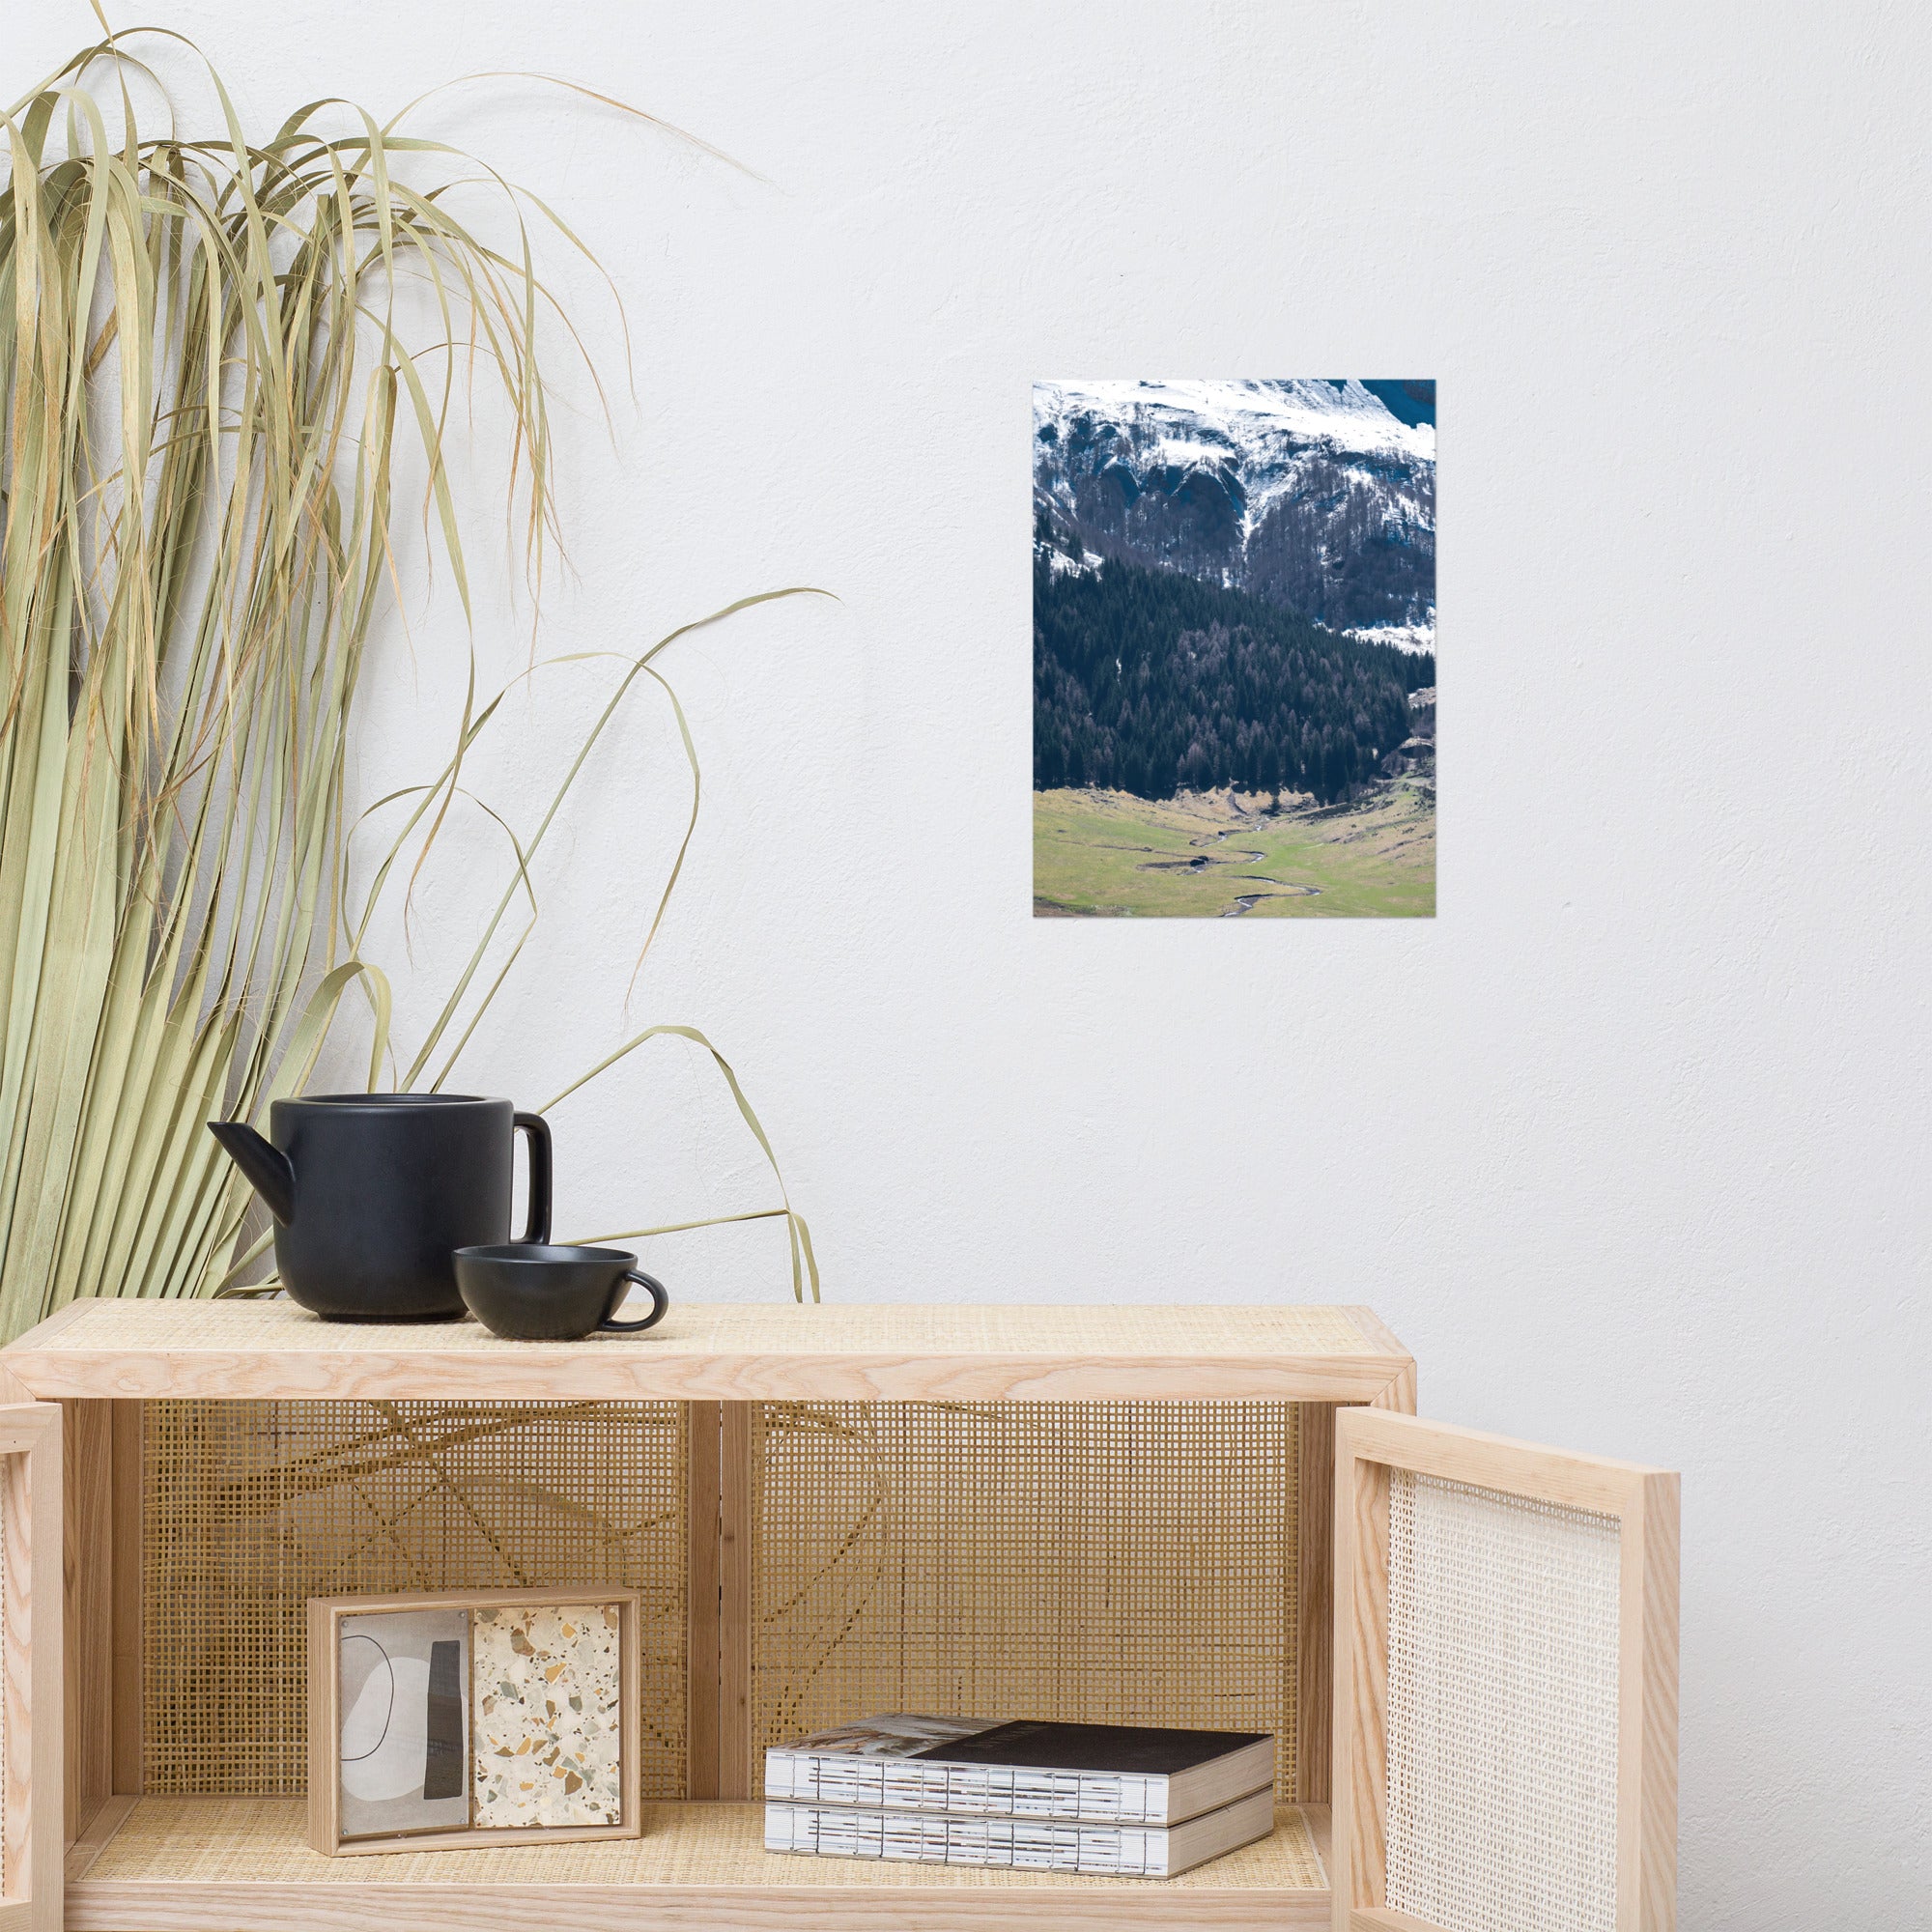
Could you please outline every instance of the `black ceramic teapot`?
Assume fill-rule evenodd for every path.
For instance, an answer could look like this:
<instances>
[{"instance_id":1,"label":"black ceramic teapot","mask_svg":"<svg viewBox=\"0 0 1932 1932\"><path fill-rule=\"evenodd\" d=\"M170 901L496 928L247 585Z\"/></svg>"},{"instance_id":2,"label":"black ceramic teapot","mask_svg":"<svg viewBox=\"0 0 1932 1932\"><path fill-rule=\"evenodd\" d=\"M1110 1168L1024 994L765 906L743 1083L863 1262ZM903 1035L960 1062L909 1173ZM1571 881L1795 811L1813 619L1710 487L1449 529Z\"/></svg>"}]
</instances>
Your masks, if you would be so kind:
<instances>
[{"instance_id":1,"label":"black ceramic teapot","mask_svg":"<svg viewBox=\"0 0 1932 1932\"><path fill-rule=\"evenodd\" d=\"M241 1168L273 1214L277 1273L294 1300L326 1319L352 1322L453 1320L465 1314L450 1260L454 1249L508 1240L512 1195L513 1140L520 1129L529 1136L528 1225L520 1239L547 1243L551 1226L551 1152L548 1127L540 1115L518 1112L508 1099L432 1094L354 1094L277 1100L271 1104L268 1139L241 1122L210 1122L209 1128Z\"/></svg>"}]
</instances>

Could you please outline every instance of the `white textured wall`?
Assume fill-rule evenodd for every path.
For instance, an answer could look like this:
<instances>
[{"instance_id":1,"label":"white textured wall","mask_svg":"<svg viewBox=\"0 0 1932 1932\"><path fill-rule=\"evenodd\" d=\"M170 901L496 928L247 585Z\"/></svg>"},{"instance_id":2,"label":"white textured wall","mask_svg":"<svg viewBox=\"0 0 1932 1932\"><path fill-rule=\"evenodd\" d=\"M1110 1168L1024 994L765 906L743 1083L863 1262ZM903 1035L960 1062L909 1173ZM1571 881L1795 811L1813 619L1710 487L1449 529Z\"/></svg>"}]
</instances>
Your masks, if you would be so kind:
<instances>
[{"instance_id":1,"label":"white textured wall","mask_svg":"<svg viewBox=\"0 0 1932 1932\"><path fill-rule=\"evenodd\" d=\"M671 660L706 758L707 817L631 1018L695 1022L734 1057L777 1142L838 1298L1371 1301L1417 1352L1427 1413L1685 1469L1683 1923L1735 1932L1932 1921L1926 1451L1918 1416L1927 1352L1926 301L1923 16L1890 8L1155 5L624 4L624 0L182 0L167 13L219 56L256 128L323 93L384 110L465 70L547 70L621 95L713 140L772 181L762 187L592 106L498 81L433 102L424 121L550 196L611 267L635 328L637 403L568 426L560 452L577 582L554 589L543 648L624 647L750 589L812 581L845 601L751 615ZM1034 923L1029 909L1028 382L1037 374L1431 374L1441 383L1442 913L1435 923ZM680 808L674 738L641 703L557 845L533 969L467 1080L534 1101L621 1037L623 980ZM670 1045L558 1112L564 1227L582 1233L761 1204L759 1165L691 1051ZM388 628L357 780L369 792L433 765L462 639L442 594ZM782 1249L769 1226L654 1246L679 1294L781 1293ZM588 689L557 684L478 773L524 824ZM459 865L423 894L407 1013L454 946L481 873ZM87 31L78 0L10 24L8 93ZM481 650L498 672L525 651L497 548ZM571 279L599 355L616 354L607 310Z\"/></svg>"}]
</instances>

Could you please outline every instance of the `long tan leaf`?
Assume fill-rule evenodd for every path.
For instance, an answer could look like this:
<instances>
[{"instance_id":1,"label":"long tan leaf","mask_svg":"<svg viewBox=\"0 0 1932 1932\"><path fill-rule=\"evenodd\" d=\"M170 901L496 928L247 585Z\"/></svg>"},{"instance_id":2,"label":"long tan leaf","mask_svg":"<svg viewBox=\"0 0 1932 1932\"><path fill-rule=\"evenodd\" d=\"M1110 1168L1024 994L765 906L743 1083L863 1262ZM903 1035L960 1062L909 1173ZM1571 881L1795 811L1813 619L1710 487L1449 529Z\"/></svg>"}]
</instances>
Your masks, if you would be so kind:
<instances>
[{"instance_id":1,"label":"long tan leaf","mask_svg":"<svg viewBox=\"0 0 1932 1932\"><path fill-rule=\"evenodd\" d=\"M549 397L539 329L583 354L577 328L537 274L539 235L595 260L547 204L446 145L336 100L312 101L257 143L213 68L213 128L183 129L159 71L132 44L144 33L177 59L196 52L172 30L107 30L0 113L0 1340L80 1293L207 1293L260 1257L248 1190L204 1128L213 1115L251 1117L311 1078L353 985L373 1019L367 1078L448 1074L528 953L544 837L633 682L650 675L669 697L693 779L691 812L638 958L648 952L696 832L700 775L689 720L652 663L689 625L616 667L615 688L529 833L517 831L465 784L465 760L501 703L477 701L474 671L438 777L405 791L404 822L366 878L344 798L363 659L401 578L408 511L396 478L420 475L419 523L468 615L473 596L449 453L466 389L483 382L509 404L503 510L533 592L557 533ZM509 853L503 889L481 902L482 938L421 1039L397 1047L391 981L365 946L379 904L421 871L459 799L500 824ZM457 218L452 196L477 183L495 194L507 240ZM808 1230L785 1202L785 1218L796 1292L817 1279ZM777 1171L770 1145L722 1057L738 1107ZM434 325L411 323L418 283L431 291Z\"/></svg>"}]
</instances>

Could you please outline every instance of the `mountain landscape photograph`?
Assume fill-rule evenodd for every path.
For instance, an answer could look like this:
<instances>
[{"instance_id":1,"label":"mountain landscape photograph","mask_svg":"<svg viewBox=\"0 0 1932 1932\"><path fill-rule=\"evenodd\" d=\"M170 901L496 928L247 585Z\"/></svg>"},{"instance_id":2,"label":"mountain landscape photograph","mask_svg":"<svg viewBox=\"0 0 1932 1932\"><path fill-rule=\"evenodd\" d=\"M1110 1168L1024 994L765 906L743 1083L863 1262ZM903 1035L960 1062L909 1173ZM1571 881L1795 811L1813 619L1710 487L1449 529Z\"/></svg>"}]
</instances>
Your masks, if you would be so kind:
<instances>
[{"instance_id":1,"label":"mountain landscape photograph","mask_svg":"<svg viewBox=\"0 0 1932 1932\"><path fill-rule=\"evenodd\" d=\"M1435 898L1435 392L1427 379L1042 381L1034 385L1034 912L1038 917L1430 917Z\"/></svg>"}]
</instances>

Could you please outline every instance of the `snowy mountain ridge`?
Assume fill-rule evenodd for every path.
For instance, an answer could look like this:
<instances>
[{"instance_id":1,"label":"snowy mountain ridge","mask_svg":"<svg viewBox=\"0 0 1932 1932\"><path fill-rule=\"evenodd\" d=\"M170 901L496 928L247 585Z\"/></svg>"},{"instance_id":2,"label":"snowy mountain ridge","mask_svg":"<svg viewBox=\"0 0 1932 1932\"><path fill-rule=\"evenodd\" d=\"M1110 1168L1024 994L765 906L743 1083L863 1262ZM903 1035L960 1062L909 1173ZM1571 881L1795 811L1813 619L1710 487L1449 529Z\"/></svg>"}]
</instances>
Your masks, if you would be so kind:
<instances>
[{"instance_id":1,"label":"snowy mountain ridge","mask_svg":"<svg viewBox=\"0 0 1932 1932\"><path fill-rule=\"evenodd\" d=\"M1035 501L1039 543L1063 569L1108 557L1171 569L1250 592L1323 624L1431 651L1435 641L1435 433L1433 384L1315 379L1275 380L1055 381L1035 384Z\"/></svg>"}]
</instances>

